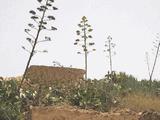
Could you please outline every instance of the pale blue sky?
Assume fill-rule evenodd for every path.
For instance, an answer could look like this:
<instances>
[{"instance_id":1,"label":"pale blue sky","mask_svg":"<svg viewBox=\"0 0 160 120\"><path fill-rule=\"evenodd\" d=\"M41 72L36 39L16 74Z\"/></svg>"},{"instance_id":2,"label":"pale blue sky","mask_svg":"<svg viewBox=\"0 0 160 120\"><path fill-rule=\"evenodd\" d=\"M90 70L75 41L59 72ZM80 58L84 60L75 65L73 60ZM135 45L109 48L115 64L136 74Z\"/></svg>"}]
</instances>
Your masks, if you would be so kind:
<instances>
[{"instance_id":1,"label":"pale blue sky","mask_svg":"<svg viewBox=\"0 0 160 120\"><path fill-rule=\"evenodd\" d=\"M150 55L150 63L152 66L153 60L153 55L151 50L153 46L152 42L156 39L156 33L160 33L160 1L158 0L55 0L55 6L60 9L52 14L55 15L56 19L54 26L58 28L58 30L50 34L53 40L53 41L49 43L41 44L40 48L48 49L49 53L45 54L40 53L35 56L32 60L32 64L45 65L53 65L51 61L55 60L66 66L72 65L74 67L83 68L84 64L83 55L76 55L77 49L78 48L73 45L74 41L77 37L75 33L78 27L77 26L82 16L86 15L88 19L94 30L92 34L93 36L93 40L96 44L95 47L97 51L88 55L88 69L89 73L88 76L92 78L102 78L105 74L105 72L109 69L109 65L107 60L103 52L104 47L104 43L108 35L111 35L115 44L116 42L116 51L117 55L113 57L113 69L117 71L123 71L129 74L133 74L135 77L142 78L148 78L148 73L146 64L145 59L145 52L148 51ZM30 19L30 14L27 12L31 9L36 9L39 4L34 0L5 0L1 1L0 8L0 37L1 35L0 44L0 76L14 76L21 75L24 71L25 66L28 58L28 54L20 48L23 45L29 46L26 40L25 41L26 35L24 30L29 22L33 22ZM155 70L154 78L160 79L160 69L159 67L160 63L158 58L157 66Z\"/></svg>"}]
</instances>

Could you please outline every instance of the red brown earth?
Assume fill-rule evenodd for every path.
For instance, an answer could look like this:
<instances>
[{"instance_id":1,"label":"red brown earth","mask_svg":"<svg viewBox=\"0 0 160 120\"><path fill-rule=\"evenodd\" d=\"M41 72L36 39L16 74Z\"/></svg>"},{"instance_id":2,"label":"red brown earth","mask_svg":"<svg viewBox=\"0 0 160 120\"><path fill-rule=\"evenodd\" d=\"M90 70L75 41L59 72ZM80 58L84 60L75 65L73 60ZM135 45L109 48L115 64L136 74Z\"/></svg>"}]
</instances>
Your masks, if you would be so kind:
<instances>
[{"instance_id":1,"label":"red brown earth","mask_svg":"<svg viewBox=\"0 0 160 120\"><path fill-rule=\"evenodd\" d=\"M32 108L32 120L138 120L139 116L139 113L137 113L128 109L112 110L114 111L110 112L103 113L91 110L84 110L76 108L75 108L68 106L62 106L58 107L36 107Z\"/></svg>"},{"instance_id":2,"label":"red brown earth","mask_svg":"<svg viewBox=\"0 0 160 120\"><path fill-rule=\"evenodd\" d=\"M31 111L32 111L32 120L160 120L160 113L154 111L150 111L138 112L128 109L124 108L118 109L114 109L109 112L104 113L91 110L89 110L79 109L74 107L63 105L64 106L54 107L33 107Z\"/></svg>"},{"instance_id":3,"label":"red brown earth","mask_svg":"<svg viewBox=\"0 0 160 120\"><path fill-rule=\"evenodd\" d=\"M40 66L32 65L27 71L26 78L30 80L31 82L36 83L47 84L47 83L49 84L56 80L57 81L80 81L82 80L85 73L86 72L82 69L72 68L60 67L44 66Z\"/></svg>"}]
</instances>

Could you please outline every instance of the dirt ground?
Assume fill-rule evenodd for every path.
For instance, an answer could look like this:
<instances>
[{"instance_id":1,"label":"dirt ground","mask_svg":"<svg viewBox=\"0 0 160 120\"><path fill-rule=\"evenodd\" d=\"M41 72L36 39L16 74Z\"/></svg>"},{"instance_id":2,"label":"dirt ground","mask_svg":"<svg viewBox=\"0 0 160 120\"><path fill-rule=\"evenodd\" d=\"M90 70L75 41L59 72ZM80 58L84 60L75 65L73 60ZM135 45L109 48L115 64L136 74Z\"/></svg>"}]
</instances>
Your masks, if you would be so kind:
<instances>
[{"instance_id":1,"label":"dirt ground","mask_svg":"<svg viewBox=\"0 0 160 120\"><path fill-rule=\"evenodd\" d=\"M69 106L60 106L58 107L40 107L42 108L36 107L32 108L32 120L138 120L140 115L139 114L139 113L134 112L129 109L125 109L113 110L110 112L103 113L94 111L92 110L84 110L76 108Z\"/></svg>"}]
</instances>

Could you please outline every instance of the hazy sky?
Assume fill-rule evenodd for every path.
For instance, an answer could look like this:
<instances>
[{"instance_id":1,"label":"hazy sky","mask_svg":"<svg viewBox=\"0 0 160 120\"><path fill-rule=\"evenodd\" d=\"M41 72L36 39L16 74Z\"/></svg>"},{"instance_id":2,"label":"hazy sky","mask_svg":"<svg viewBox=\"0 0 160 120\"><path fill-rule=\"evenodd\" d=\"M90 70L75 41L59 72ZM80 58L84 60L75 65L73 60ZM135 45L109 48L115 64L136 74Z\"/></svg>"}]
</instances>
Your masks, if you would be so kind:
<instances>
[{"instance_id":1,"label":"hazy sky","mask_svg":"<svg viewBox=\"0 0 160 120\"><path fill-rule=\"evenodd\" d=\"M148 78L148 74L147 67L145 59L145 51L149 52L150 58L150 67L152 66L153 62L154 55L150 49L154 48L152 42L157 39L155 34L160 32L160 1L158 0L55 0L55 6L59 8L59 10L52 13L57 18L53 25L59 29L49 35L53 38L53 41L49 43L41 44L39 48L43 50L43 49L47 49L50 53L38 53L32 60L32 64L44 65L53 66L52 61L56 60L65 66L71 66L78 68L84 68L84 56L76 54L77 50L77 47L73 45L74 42L77 37L75 32L78 28L77 25L81 19L84 15L88 18L89 22L94 30L92 33L93 41L96 43L95 48L98 50L94 53L89 54L88 59L88 68L89 74L87 75L91 78L102 78L105 74L109 67L108 61L103 52L104 47L104 43L108 35L111 35L115 44L116 42L116 56L113 57L113 69L116 71L122 71L133 75L138 78ZM15 76L23 74L26 63L28 59L28 53L21 49L21 45L30 46L25 39L27 36L24 31L25 28L27 28L27 23L32 22L30 19L30 14L27 12L31 9L35 9L40 5L36 0L2 0L0 6L0 76ZM158 59L157 66L155 70L154 78L160 79L160 59Z\"/></svg>"}]
</instances>

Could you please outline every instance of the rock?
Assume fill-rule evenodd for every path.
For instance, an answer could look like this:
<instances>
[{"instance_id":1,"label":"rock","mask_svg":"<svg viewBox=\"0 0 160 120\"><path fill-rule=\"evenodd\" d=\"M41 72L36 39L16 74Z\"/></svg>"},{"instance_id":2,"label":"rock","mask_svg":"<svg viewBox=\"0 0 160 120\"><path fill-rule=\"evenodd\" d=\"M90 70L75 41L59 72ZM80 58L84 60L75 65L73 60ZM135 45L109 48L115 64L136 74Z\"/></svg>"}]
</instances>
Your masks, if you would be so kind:
<instances>
[{"instance_id":1,"label":"rock","mask_svg":"<svg viewBox=\"0 0 160 120\"><path fill-rule=\"evenodd\" d=\"M160 113L153 111L146 111L142 112L140 115L139 113L140 116L138 120L160 120Z\"/></svg>"}]
</instances>

